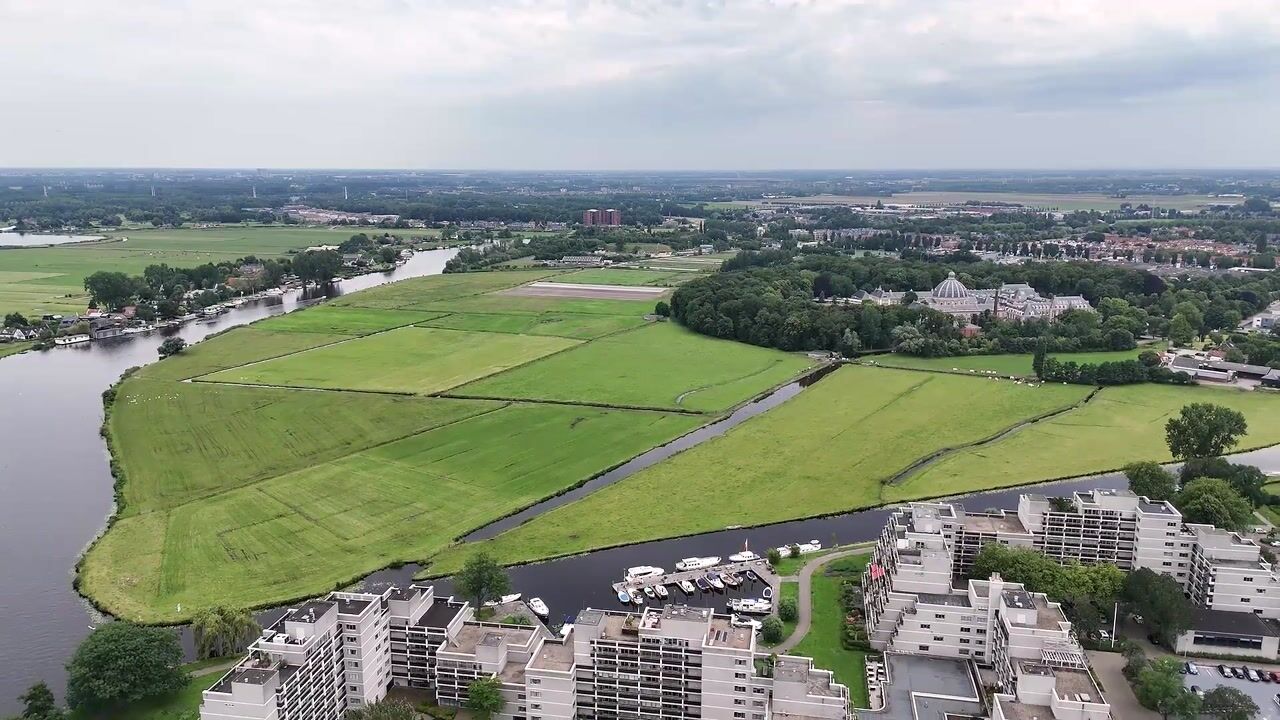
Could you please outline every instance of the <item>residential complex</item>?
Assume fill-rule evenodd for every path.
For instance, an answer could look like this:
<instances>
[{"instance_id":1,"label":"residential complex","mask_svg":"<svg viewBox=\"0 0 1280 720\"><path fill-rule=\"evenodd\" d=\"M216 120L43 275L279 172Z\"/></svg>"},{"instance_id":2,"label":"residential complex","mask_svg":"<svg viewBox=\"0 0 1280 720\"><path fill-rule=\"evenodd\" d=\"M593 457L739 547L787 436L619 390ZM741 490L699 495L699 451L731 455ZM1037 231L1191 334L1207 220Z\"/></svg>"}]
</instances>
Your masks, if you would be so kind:
<instances>
[{"instance_id":1,"label":"residential complex","mask_svg":"<svg viewBox=\"0 0 1280 720\"><path fill-rule=\"evenodd\" d=\"M621 214L619 210L615 209L588 209L583 212L582 223L585 226L621 226Z\"/></svg>"},{"instance_id":2,"label":"residential complex","mask_svg":"<svg viewBox=\"0 0 1280 720\"><path fill-rule=\"evenodd\" d=\"M1111 563L1128 572L1144 568L1175 578L1199 609L1196 628L1178 640L1180 651L1274 654L1280 638L1280 580L1254 540L1212 526L1184 523L1180 512L1167 502L1150 500L1127 491L1095 490L1060 498L1022 494L1017 511L970 513L952 503L913 503L894 512L885 526L863 579L867 637L874 648L890 652L970 661L994 668L999 687L992 718L1055 718L1106 717L1106 703L1084 665L1083 656L1059 604L998 577L965 580L981 547L989 543L1034 549L1062 562ZM1014 710L1018 704L1048 707L1041 711Z\"/></svg>"},{"instance_id":3,"label":"residential complex","mask_svg":"<svg viewBox=\"0 0 1280 720\"><path fill-rule=\"evenodd\" d=\"M248 657L203 695L201 720L338 720L347 709L379 701L392 685L435 689L441 705L464 705L470 684L478 678L497 677L505 703L500 720L626 720L644 718L727 720L845 720L849 714L849 691L807 658L790 656L773 659L757 650L754 631L706 608L671 605L632 612L584 609L564 637L555 637L542 624L520 625L476 621L469 604L436 598L431 587L413 586L377 594L335 593L290 611L250 646Z\"/></svg>"}]
</instances>

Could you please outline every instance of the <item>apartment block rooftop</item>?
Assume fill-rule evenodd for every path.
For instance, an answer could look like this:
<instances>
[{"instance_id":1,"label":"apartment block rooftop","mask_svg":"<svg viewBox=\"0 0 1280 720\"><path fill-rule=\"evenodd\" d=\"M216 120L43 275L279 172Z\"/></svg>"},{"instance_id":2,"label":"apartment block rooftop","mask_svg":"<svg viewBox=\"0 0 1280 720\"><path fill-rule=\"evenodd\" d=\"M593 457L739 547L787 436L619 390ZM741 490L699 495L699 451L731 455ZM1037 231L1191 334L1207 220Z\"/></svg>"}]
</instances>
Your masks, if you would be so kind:
<instances>
[{"instance_id":1,"label":"apartment block rooftop","mask_svg":"<svg viewBox=\"0 0 1280 720\"><path fill-rule=\"evenodd\" d=\"M335 601L337 605L339 613L350 615L359 615L365 611L372 603L369 599L358 599L346 597L337 597Z\"/></svg>"},{"instance_id":2,"label":"apartment block rooftop","mask_svg":"<svg viewBox=\"0 0 1280 720\"><path fill-rule=\"evenodd\" d=\"M491 647L499 645L503 640L513 645L523 645L528 643L536 631L533 627L493 624L465 623L459 631L456 637L441 648L441 652L473 654L478 647Z\"/></svg>"},{"instance_id":3,"label":"apartment block rooftop","mask_svg":"<svg viewBox=\"0 0 1280 720\"><path fill-rule=\"evenodd\" d=\"M923 593L916 593L921 604L950 606L955 607L971 607L971 602L967 593L952 593L948 594L934 593Z\"/></svg>"},{"instance_id":4,"label":"apartment block rooftop","mask_svg":"<svg viewBox=\"0 0 1280 720\"><path fill-rule=\"evenodd\" d=\"M785 656L779 656L773 670L774 679L789 682L805 683L808 694L821 697L841 697L840 692L830 683L830 674L815 672L808 658L796 658Z\"/></svg>"},{"instance_id":5,"label":"apartment block rooftop","mask_svg":"<svg viewBox=\"0 0 1280 720\"><path fill-rule=\"evenodd\" d=\"M532 669L566 672L572 670L574 663L574 648L572 640L572 632L569 637L562 641L547 640L543 642L539 650L530 663L528 667Z\"/></svg>"},{"instance_id":6,"label":"apartment block rooftop","mask_svg":"<svg viewBox=\"0 0 1280 720\"><path fill-rule=\"evenodd\" d=\"M987 533L1030 534L1027 529L1016 515L1001 513L986 513L982 514L966 514L963 519L962 526L967 532Z\"/></svg>"},{"instance_id":7,"label":"apartment block rooftop","mask_svg":"<svg viewBox=\"0 0 1280 720\"><path fill-rule=\"evenodd\" d=\"M463 605L440 601L436 600L432 604L417 622L417 627L434 628L440 629L445 628L463 611Z\"/></svg>"}]
</instances>

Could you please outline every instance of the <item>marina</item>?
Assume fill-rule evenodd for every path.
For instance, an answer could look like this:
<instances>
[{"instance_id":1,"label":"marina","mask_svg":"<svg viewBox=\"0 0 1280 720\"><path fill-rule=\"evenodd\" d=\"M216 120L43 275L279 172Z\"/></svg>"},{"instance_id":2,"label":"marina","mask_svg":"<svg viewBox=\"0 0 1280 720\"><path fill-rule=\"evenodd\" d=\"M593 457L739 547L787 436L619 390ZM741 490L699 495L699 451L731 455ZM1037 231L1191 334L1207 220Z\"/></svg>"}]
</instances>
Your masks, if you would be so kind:
<instances>
[{"instance_id":1,"label":"marina","mask_svg":"<svg viewBox=\"0 0 1280 720\"><path fill-rule=\"evenodd\" d=\"M623 580L612 585L612 589L620 602L639 605L649 601L667 601L671 595L670 586L679 588L686 596L692 596L696 592L721 594L727 591L740 589L756 592L755 585L764 584L758 591L765 599L732 598L726 606L739 612L765 614L771 611L772 603L767 599L774 596L780 580L766 560L758 558L750 561L726 563L667 573L655 566L638 566L626 569ZM738 604L747 609L737 610L733 604ZM770 606L761 613L760 607ZM689 559L677 563L678 567Z\"/></svg>"}]
</instances>

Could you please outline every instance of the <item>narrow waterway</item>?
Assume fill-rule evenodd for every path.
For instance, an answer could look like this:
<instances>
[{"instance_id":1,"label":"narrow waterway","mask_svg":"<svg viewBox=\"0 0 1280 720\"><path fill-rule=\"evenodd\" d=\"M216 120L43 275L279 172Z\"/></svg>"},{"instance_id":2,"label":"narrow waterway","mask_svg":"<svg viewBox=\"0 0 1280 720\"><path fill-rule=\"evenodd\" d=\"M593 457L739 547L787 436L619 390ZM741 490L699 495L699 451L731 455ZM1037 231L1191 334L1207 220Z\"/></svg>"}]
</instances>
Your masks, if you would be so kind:
<instances>
[{"instance_id":1,"label":"narrow waterway","mask_svg":"<svg viewBox=\"0 0 1280 720\"><path fill-rule=\"evenodd\" d=\"M37 680L45 680L60 693L65 680L64 664L98 618L71 586L78 556L104 525L112 507L112 483L105 446L98 432L102 419L101 393L128 368L157 361L156 348L168 334L151 333L0 358L0 717L19 711L17 696ZM312 304L299 290L245 305L209 322L193 322L171 332L191 343L223 330ZM324 289L324 295L333 296L415 276L438 274L455 250L422 251L395 270L348 279Z\"/></svg>"}]
</instances>

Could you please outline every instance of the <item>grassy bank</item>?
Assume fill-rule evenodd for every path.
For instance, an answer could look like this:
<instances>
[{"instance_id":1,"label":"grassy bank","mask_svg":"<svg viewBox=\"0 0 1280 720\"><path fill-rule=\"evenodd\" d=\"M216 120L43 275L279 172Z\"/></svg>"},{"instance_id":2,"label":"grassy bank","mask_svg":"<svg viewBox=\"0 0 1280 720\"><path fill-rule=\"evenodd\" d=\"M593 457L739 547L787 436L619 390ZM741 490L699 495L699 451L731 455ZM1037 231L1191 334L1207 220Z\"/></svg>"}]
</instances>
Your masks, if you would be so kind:
<instances>
[{"instance_id":1,"label":"grassy bank","mask_svg":"<svg viewBox=\"0 0 1280 720\"><path fill-rule=\"evenodd\" d=\"M811 587L812 601L811 627L805 638L788 654L812 657L819 668L832 670L836 681L849 687L851 703L857 707L867 707L869 703L865 678L866 652L846 649L841 643L844 613L840 599L842 581L858 578L869 559L870 555L856 555L835 560L817 569L813 574Z\"/></svg>"}]
</instances>

